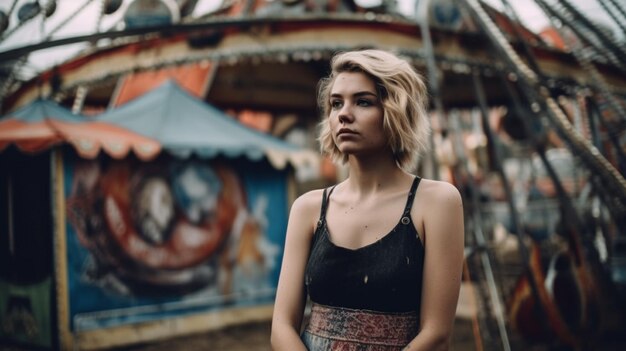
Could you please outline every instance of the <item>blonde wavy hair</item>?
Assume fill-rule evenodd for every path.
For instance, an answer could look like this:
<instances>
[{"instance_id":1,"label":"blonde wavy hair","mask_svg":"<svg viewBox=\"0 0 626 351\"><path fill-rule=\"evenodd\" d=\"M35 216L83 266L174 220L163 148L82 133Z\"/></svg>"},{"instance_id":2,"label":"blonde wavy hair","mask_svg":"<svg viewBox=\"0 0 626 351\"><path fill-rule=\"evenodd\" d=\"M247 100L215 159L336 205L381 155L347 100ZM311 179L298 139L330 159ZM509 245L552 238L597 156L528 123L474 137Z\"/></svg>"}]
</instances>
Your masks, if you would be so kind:
<instances>
[{"instance_id":1,"label":"blonde wavy hair","mask_svg":"<svg viewBox=\"0 0 626 351\"><path fill-rule=\"evenodd\" d=\"M321 79L318 88L318 105L322 113L322 119L320 123L320 133L318 139L322 154L327 155L336 163L347 163L348 157L339 150L333 140L328 117L331 111L330 100L331 89L336 78L340 73L349 72L362 72L374 81L383 110L383 129L390 147L399 166L406 170L410 170L416 165L418 158L428 147L428 139L430 132L430 127L427 111L427 88L420 74L405 60L387 51L371 50L365 50L344 52L335 55L331 61L331 72L329 76Z\"/></svg>"}]
</instances>

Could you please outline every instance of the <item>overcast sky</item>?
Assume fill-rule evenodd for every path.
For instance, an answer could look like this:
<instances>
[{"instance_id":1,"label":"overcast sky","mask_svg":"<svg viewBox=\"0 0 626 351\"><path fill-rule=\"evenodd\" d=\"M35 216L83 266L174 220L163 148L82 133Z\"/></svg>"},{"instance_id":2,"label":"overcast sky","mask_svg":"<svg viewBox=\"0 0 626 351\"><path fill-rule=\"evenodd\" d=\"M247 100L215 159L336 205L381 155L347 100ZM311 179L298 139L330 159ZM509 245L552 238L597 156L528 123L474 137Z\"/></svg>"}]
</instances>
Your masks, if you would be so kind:
<instances>
[{"instance_id":1,"label":"overcast sky","mask_svg":"<svg viewBox=\"0 0 626 351\"><path fill-rule=\"evenodd\" d=\"M57 0L57 8L54 14L44 22L40 19L36 19L13 31L13 27L17 24L16 14L21 5L31 0L19 0L13 12L7 32L12 32L9 36L4 33L5 38L0 42L0 51L22 46L38 42L45 38L50 32L54 31L53 38L60 38L93 33L97 28L97 19L102 0ZM83 48L85 44L76 44L52 49L44 50L31 54L25 73L34 75L46 67L62 62L76 53ZM547 18L532 0L509 0L526 26L534 31L538 31L550 24ZM582 12L603 23L612 23L612 19L608 16L598 2L603 0L570 0ZM110 28L120 21L123 10L122 8L112 15L103 17L99 29L106 29ZM199 0L194 13L205 13L218 5L223 0ZM401 12L408 16L413 15L416 0L397 0ZM0 10L7 12L14 0L0 0ZM496 8L502 8L501 0L484 0ZM355 0L362 3L374 3L382 0ZM75 17L71 17L80 7L84 8ZM40 4L45 4L47 0L39 0ZM56 30L62 22L66 24ZM132 1L124 0L125 5Z\"/></svg>"}]
</instances>

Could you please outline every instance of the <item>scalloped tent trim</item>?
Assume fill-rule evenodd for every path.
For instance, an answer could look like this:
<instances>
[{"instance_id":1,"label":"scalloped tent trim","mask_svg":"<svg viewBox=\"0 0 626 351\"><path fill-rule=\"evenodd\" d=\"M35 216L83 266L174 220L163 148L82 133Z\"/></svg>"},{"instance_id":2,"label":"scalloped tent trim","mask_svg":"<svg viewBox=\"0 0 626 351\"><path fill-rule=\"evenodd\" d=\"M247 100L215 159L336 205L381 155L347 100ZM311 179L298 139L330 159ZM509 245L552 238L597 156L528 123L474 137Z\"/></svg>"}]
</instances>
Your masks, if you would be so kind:
<instances>
[{"instance_id":1,"label":"scalloped tent trim","mask_svg":"<svg viewBox=\"0 0 626 351\"><path fill-rule=\"evenodd\" d=\"M50 100L38 99L18 110L7 114L0 119L0 152L10 145L14 145L23 152L30 153L38 153L60 144L66 143L71 145L82 158L94 159L101 151L114 158L119 159L126 157L130 151L134 151L138 158L147 161L157 156L161 150L161 146L157 141L117 126L108 123L87 121L85 116L76 114Z\"/></svg>"}]
</instances>

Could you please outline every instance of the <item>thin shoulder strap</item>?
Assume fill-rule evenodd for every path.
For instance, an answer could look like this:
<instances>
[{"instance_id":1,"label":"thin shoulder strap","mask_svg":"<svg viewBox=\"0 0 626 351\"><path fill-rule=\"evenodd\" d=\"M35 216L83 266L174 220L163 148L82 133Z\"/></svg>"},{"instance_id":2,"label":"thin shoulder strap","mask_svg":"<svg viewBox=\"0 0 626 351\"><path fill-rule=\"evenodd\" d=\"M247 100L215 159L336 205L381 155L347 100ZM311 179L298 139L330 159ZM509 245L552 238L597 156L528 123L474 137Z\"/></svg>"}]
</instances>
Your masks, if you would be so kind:
<instances>
[{"instance_id":1,"label":"thin shoulder strap","mask_svg":"<svg viewBox=\"0 0 626 351\"><path fill-rule=\"evenodd\" d=\"M327 195L327 192L328 188L325 188L323 192L323 196L321 208L320 217L318 222L318 226L320 226L325 222L325 218L329 200L330 196L332 193L336 185L332 187L331 187Z\"/></svg>"},{"instance_id":2,"label":"thin shoulder strap","mask_svg":"<svg viewBox=\"0 0 626 351\"><path fill-rule=\"evenodd\" d=\"M414 200L415 194L421 180L420 176L416 176L413 182L408 195L407 200L403 214L403 216L407 216L410 214Z\"/></svg>"}]
</instances>

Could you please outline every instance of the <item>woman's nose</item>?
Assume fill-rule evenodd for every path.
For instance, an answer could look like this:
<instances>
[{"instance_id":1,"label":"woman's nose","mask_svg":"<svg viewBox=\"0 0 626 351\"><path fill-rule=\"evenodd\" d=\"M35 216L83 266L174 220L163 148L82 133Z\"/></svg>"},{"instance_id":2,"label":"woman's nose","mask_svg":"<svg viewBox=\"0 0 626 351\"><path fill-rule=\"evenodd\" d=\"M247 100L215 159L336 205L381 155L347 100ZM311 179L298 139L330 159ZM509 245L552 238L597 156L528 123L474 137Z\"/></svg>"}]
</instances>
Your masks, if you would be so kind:
<instances>
[{"instance_id":1,"label":"woman's nose","mask_svg":"<svg viewBox=\"0 0 626 351\"><path fill-rule=\"evenodd\" d=\"M353 121L353 118L351 110L349 106L349 104L344 104L344 105L339 112L338 117L340 123L342 124L349 123Z\"/></svg>"},{"instance_id":2,"label":"woman's nose","mask_svg":"<svg viewBox=\"0 0 626 351\"><path fill-rule=\"evenodd\" d=\"M342 114L340 115L339 116L339 120L340 124L345 124L350 122L349 118L346 115Z\"/></svg>"}]
</instances>

